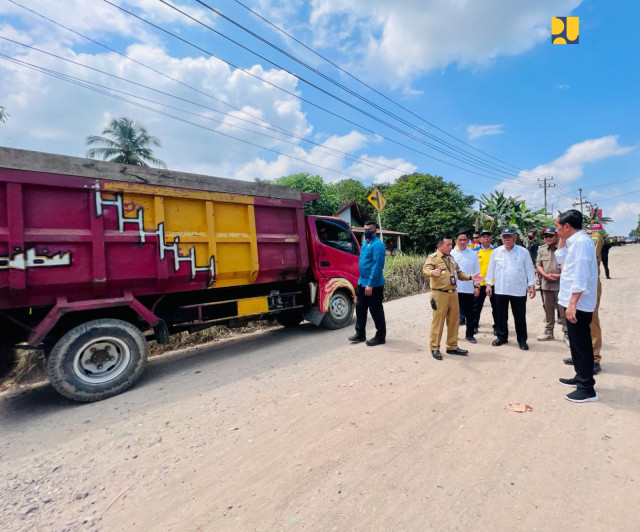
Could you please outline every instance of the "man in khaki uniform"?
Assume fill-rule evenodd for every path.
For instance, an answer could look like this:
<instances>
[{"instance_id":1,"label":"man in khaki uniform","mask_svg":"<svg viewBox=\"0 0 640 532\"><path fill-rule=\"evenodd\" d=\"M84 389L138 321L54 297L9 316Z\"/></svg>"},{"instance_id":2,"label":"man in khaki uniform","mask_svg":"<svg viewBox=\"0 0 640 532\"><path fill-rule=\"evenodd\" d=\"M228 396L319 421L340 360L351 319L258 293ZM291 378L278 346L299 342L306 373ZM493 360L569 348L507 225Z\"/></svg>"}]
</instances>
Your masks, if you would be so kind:
<instances>
[{"instance_id":1,"label":"man in khaki uniform","mask_svg":"<svg viewBox=\"0 0 640 532\"><path fill-rule=\"evenodd\" d=\"M545 313L545 326L544 333L536 337L538 341L554 340L555 315L557 310L559 315L564 337L568 339L567 332L566 319L564 313L564 308L558 305L558 297L561 271L556 261L555 252L557 248L558 240L557 232L555 227L546 227L542 233L545 244L539 247L536 267L540 278L541 296Z\"/></svg>"},{"instance_id":2,"label":"man in khaki uniform","mask_svg":"<svg viewBox=\"0 0 640 532\"><path fill-rule=\"evenodd\" d=\"M431 302L433 310L430 337L430 346L433 357L437 360L443 360L440 351L440 346L445 320L447 325L447 331L446 350L447 354L460 355L467 355L468 351L458 348L459 308L458 297L456 291L456 280L480 282L484 279L480 274L470 275L461 271L455 260L450 254L452 247L452 239L446 236L439 236L436 242L438 250L428 257L423 268L423 276L430 278L431 292Z\"/></svg>"},{"instance_id":3,"label":"man in khaki uniform","mask_svg":"<svg viewBox=\"0 0 640 532\"><path fill-rule=\"evenodd\" d=\"M600 279L600 266L602 258L602 251L604 244L604 240L600 233L590 230L585 231L591 236L595 246L598 269L597 292L597 299L596 306L593 312L590 327L591 335L594 357L593 374L596 375L602 370L600 364L601 360L602 334L599 319L599 306L601 297L602 287ZM568 365L574 364L572 358L565 358L564 363Z\"/></svg>"}]
</instances>

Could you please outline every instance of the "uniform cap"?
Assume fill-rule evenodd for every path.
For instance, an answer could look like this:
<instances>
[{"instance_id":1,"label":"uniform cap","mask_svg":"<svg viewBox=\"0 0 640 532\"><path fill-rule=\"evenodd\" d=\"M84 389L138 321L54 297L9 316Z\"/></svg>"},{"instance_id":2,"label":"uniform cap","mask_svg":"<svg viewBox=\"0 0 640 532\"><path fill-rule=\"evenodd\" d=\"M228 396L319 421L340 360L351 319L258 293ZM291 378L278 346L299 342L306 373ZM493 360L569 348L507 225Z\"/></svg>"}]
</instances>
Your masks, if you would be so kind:
<instances>
[{"instance_id":1,"label":"uniform cap","mask_svg":"<svg viewBox=\"0 0 640 532\"><path fill-rule=\"evenodd\" d=\"M502 230L501 235L516 235L517 233L515 229L511 227L507 227Z\"/></svg>"},{"instance_id":2,"label":"uniform cap","mask_svg":"<svg viewBox=\"0 0 640 532\"><path fill-rule=\"evenodd\" d=\"M556 234L556 232L557 232L555 227L545 227L542 232L542 235L551 234Z\"/></svg>"},{"instance_id":3,"label":"uniform cap","mask_svg":"<svg viewBox=\"0 0 640 532\"><path fill-rule=\"evenodd\" d=\"M493 233L489 230L482 230L481 232L480 230L479 236L481 236L485 234L493 235L491 234Z\"/></svg>"}]
</instances>

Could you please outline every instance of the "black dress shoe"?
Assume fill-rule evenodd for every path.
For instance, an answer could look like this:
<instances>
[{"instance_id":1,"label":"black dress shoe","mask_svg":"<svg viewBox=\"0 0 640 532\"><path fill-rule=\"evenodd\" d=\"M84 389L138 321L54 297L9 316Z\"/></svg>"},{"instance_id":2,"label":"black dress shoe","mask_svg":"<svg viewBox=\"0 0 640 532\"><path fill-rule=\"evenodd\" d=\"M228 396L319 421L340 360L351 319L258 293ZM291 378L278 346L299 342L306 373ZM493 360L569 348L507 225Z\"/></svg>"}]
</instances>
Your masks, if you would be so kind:
<instances>
[{"instance_id":1,"label":"black dress shoe","mask_svg":"<svg viewBox=\"0 0 640 532\"><path fill-rule=\"evenodd\" d=\"M494 346L500 346L507 343L507 340L499 339L494 340L491 345Z\"/></svg>"},{"instance_id":2,"label":"black dress shoe","mask_svg":"<svg viewBox=\"0 0 640 532\"><path fill-rule=\"evenodd\" d=\"M437 360L442 360L443 358L439 350L433 350L431 351L433 358L435 358Z\"/></svg>"},{"instance_id":3,"label":"black dress shoe","mask_svg":"<svg viewBox=\"0 0 640 532\"><path fill-rule=\"evenodd\" d=\"M366 341L366 345L368 346L372 346L381 345L386 343L386 340L375 337L371 339Z\"/></svg>"},{"instance_id":4,"label":"black dress shoe","mask_svg":"<svg viewBox=\"0 0 640 532\"><path fill-rule=\"evenodd\" d=\"M593 368L593 375L596 375L601 372L602 369L599 363L594 363Z\"/></svg>"},{"instance_id":5,"label":"black dress shoe","mask_svg":"<svg viewBox=\"0 0 640 532\"><path fill-rule=\"evenodd\" d=\"M519 342L519 348L522 350L529 350L529 347L527 343L525 342Z\"/></svg>"},{"instance_id":6,"label":"black dress shoe","mask_svg":"<svg viewBox=\"0 0 640 532\"><path fill-rule=\"evenodd\" d=\"M476 345L477 341L473 336L467 336L466 339L469 342Z\"/></svg>"},{"instance_id":7,"label":"black dress shoe","mask_svg":"<svg viewBox=\"0 0 640 532\"><path fill-rule=\"evenodd\" d=\"M447 349L446 352L448 354L457 355L461 355L466 356L468 353L468 351L457 347L458 348L452 349Z\"/></svg>"},{"instance_id":8,"label":"black dress shoe","mask_svg":"<svg viewBox=\"0 0 640 532\"><path fill-rule=\"evenodd\" d=\"M573 365L573 359L571 358L564 358L563 360L564 364L569 365Z\"/></svg>"},{"instance_id":9,"label":"black dress shoe","mask_svg":"<svg viewBox=\"0 0 640 532\"><path fill-rule=\"evenodd\" d=\"M349 337L348 336L348 341L356 343L366 341L366 337L362 337L356 334Z\"/></svg>"}]
</instances>

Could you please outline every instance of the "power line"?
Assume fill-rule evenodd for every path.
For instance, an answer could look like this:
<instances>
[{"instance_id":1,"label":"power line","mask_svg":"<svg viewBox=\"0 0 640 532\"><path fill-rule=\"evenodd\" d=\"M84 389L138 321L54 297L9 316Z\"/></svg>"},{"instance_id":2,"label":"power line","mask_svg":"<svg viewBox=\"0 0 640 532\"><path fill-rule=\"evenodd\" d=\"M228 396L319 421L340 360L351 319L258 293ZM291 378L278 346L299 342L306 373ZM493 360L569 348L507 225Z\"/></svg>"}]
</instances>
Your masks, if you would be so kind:
<instances>
[{"instance_id":1,"label":"power line","mask_svg":"<svg viewBox=\"0 0 640 532\"><path fill-rule=\"evenodd\" d=\"M297 143L269 135L262 132L249 129L189 111L137 95L73 76L10 57L0 53L0 57L4 58L12 62L32 69L70 83L138 106L146 109L150 109L129 100L113 95L109 91L117 93L140 100L158 105L200 118L252 133L257 134L298 147ZM336 157L340 156L357 163L372 168L377 166L395 172L401 176L405 173L398 169L378 162L362 158L303 138L290 134L288 135L302 141L310 143L322 149L321 153ZM115 76L119 79L136 85L192 104L206 109L210 109L199 104L129 80ZM289 155L277 152L285 157ZM331 171L341 173L335 169ZM107 75L111 74L99 71ZM155 109L150 110L161 112Z\"/></svg>"},{"instance_id":2,"label":"power line","mask_svg":"<svg viewBox=\"0 0 640 532\"><path fill-rule=\"evenodd\" d=\"M475 168L497 174L513 175L513 172L509 172L490 165L482 160L474 161L470 155L456 148L461 154L455 155L431 143L425 141L389 122L353 104L279 64L249 48L166 1L167 0L157 0L161 3L181 14L191 20L248 52L291 75L303 83L317 90L323 94L360 113L375 121L436 151ZM314 72L355 95L356 93L332 80L313 68ZM433 138L433 136L405 121L403 122L421 133ZM368 102L382 112L390 114L381 107ZM132 13L119 6L115 6L125 12ZM103 0L108 4L113 5L109 0ZM197 0L195 0L205 6L207 5ZM220 13L208 6L212 11ZM298 62L302 64L302 62L294 58ZM146 20L134 15L139 19ZM403 119L397 118L398 120L403 121Z\"/></svg>"},{"instance_id":3,"label":"power line","mask_svg":"<svg viewBox=\"0 0 640 532\"><path fill-rule=\"evenodd\" d=\"M414 148L391 138L381 133L366 127L347 118L277 85L231 62L226 60L199 46L181 37L158 25L153 23L130 11L107 0L102 1L129 15L173 37L178 40L231 66L258 80L310 105L358 128L378 136L395 144L409 150L463 171L498 181L504 180L505 178L498 179L456 165L448 161L439 158ZM469 166L486 171L486 170L450 154L445 154Z\"/></svg>"},{"instance_id":4,"label":"power line","mask_svg":"<svg viewBox=\"0 0 640 532\"><path fill-rule=\"evenodd\" d=\"M358 78L315 50L264 17L238 0L233 0L238 4L266 23L271 26L279 32L285 35L318 57L330 64L337 69L391 103L442 133L455 140L478 152L515 169L518 169L518 167L497 158L477 148L454 136L405 107L393 100ZM525 170L521 171L527 173L533 176L537 176L541 175Z\"/></svg>"},{"instance_id":5,"label":"power line","mask_svg":"<svg viewBox=\"0 0 640 532\"><path fill-rule=\"evenodd\" d=\"M513 175L513 170L506 171L496 164L485 161L481 158L455 146L426 131L356 92L298 58L229 17L201 0L193 0L255 38L324 79L379 111L409 127L415 131L458 152L463 156L473 158L477 164L481 164L508 175ZM240 47L280 68L283 68L220 32L208 26L174 6L165 0L157 0L219 35ZM309 84L307 80L291 73L300 80ZM366 112L353 106L352 107L362 112ZM390 127L388 123L382 122L386 125ZM338 100L344 103L343 99ZM352 106L348 102L346 105ZM312 85L315 89L317 86Z\"/></svg>"}]
</instances>

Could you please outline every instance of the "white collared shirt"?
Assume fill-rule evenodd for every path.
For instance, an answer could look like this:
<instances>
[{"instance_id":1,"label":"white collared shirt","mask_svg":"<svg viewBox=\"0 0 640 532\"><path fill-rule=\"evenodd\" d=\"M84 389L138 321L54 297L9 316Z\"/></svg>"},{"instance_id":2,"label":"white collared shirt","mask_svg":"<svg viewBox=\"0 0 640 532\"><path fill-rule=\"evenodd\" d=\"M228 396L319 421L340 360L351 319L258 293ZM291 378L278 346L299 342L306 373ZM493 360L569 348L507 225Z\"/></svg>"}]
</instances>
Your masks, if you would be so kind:
<instances>
[{"instance_id":1,"label":"white collared shirt","mask_svg":"<svg viewBox=\"0 0 640 532\"><path fill-rule=\"evenodd\" d=\"M480 272L479 261L476 253L467 247L463 252L458 248L454 248L451 252L452 255L459 267L461 271L470 275L473 275ZM463 281L457 280L457 289L459 293L473 294L474 290L474 285L473 281Z\"/></svg>"},{"instance_id":2,"label":"white collared shirt","mask_svg":"<svg viewBox=\"0 0 640 532\"><path fill-rule=\"evenodd\" d=\"M566 308L573 293L581 293L576 306L577 311L593 312L597 302L597 292L598 270L595 247L593 241L584 230L580 230L566 240L566 247L556 250L556 261L562 265L560 281L560 289L558 297L558 303Z\"/></svg>"},{"instance_id":3,"label":"white collared shirt","mask_svg":"<svg viewBox=\"0 0 640 532\"><path fill-rule=\"evenodd\" d=\"M519 296L526 296L528 287L535 286L535 275L532 261L529 252L521 246L516 245L508 252L503 244L492 252L489 263L486 276L486 283L494 286L494 293L502 295Z\"/></svg>"}]
</instances>

